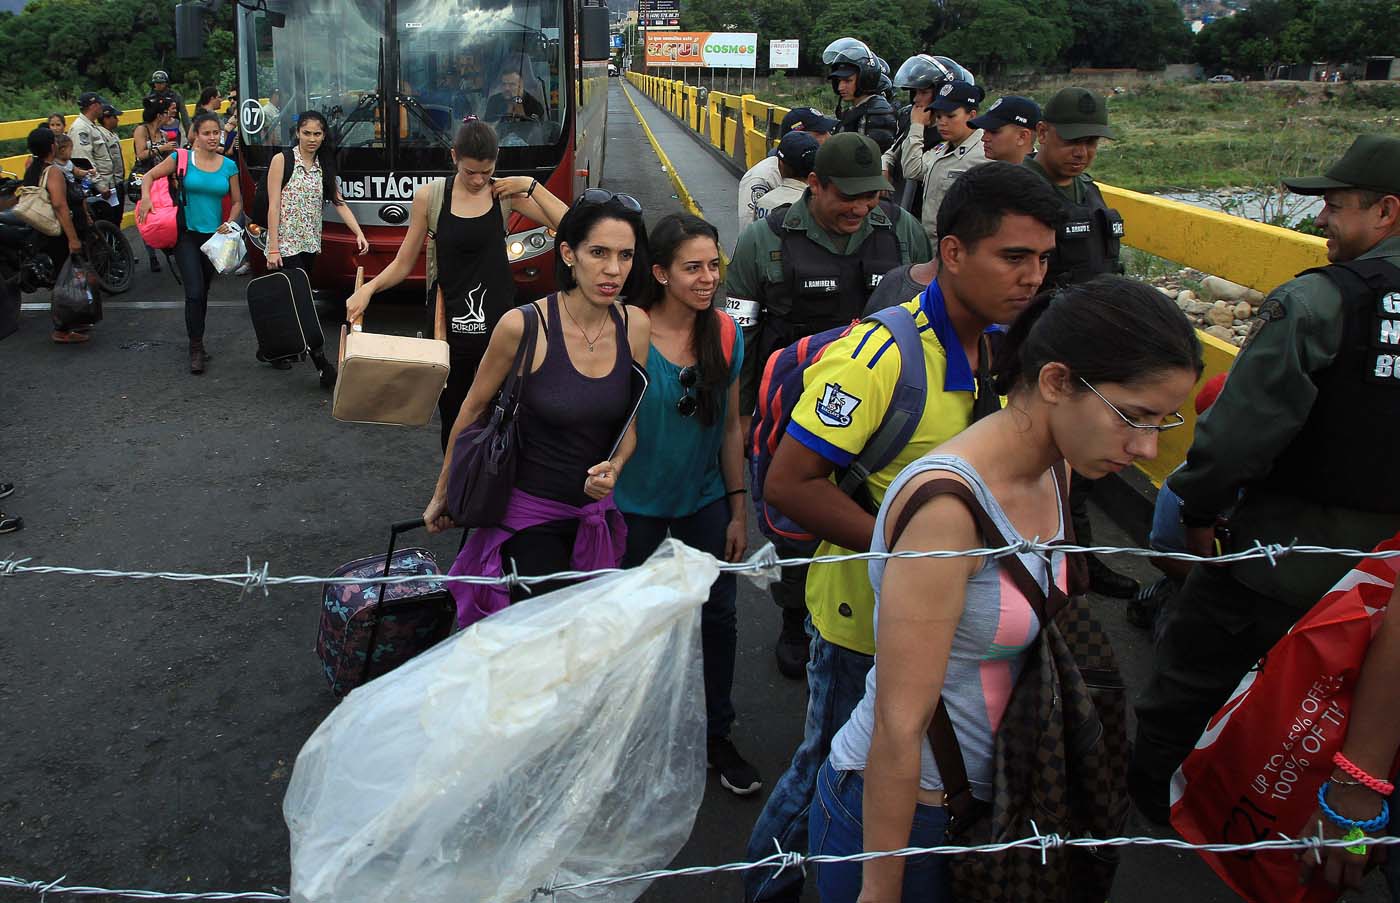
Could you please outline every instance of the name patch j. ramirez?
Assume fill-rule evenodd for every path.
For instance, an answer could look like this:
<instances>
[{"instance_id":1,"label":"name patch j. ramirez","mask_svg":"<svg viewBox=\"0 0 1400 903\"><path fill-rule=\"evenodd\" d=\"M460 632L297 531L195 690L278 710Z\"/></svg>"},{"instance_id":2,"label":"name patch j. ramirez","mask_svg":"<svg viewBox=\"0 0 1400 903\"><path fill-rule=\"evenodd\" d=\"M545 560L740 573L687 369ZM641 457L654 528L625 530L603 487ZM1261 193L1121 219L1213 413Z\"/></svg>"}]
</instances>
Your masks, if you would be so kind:
<instances>
[{"instance_id":1,"label":"name patch j. ramirez","mask_svg":"<svg viewBox=\"0 0 1400 903\"><path fill-rule=\"evenodd\" d=\"M815 412L820 422L829 427L838 428L848 427L851 423L853 413L861 402L859 398L843 390L839 384L827 383L821 397L817 402Z\"/></svg>"}]
</instances>

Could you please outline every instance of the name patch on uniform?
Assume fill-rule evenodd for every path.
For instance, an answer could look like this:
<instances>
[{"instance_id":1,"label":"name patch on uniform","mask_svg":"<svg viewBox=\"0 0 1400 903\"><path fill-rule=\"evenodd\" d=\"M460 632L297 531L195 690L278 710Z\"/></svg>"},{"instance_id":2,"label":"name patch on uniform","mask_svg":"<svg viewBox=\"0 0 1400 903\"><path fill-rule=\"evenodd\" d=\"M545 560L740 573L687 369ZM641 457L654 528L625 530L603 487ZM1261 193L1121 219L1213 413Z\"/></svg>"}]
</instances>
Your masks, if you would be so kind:
<instances>
[{"instance_id":1,"label":"name patch on uniform","mask_svg":"<svg viewBox=\"0 0 1400 903\"><path fill-rule=\"evenodd\" d=\"M839 384L828 383L816 405L815 412L820 422L828 427L841 428L848 427L852 421L852 414L861 402L859 398L843 390Z\"/></svg>"},{"instance_id":2,"label":"name patch on uniform","mask_svg":"<svg viewBox=\"0 0 1400 903\"><path fill-rule=\"evenodd\" d=\"M867 276L867 289L875 289L880 283L884 277L884 274L872 273Z\"/></svg>"},{"instance_id":3,"label":"name patch on uniform","mask_svg":"<svg viewBox=\"0 0 1400 903\"><path fill-rule=\"evenodd\" d=\"M1119 220L1111 221L1110 228L1112 234L1117 237L1122 237L1125 233L1124 223Z\"/></svg>"},{"instance_id":4,"label":"name patch on uniform","mask_svg":"<svg viewBox=\"0 0 1400 903\"><path fill-rule=\"evenodd\" d=\"M757 302L729 295L724 304L724 312L730 316L740 328L757 326L761 312L760 306Z\"/></svg>"},{"instance_id":5,"label":"name patch on uniform","mask_svg":"<svg viewBox=\"0 0 1400 903\"><path fill-rule=\"evenodd\" d=\"M1075 222L1069 222L1064 225L1063 232L1064 236L1072 236L1087 235L1092 233L1092 223L1088 221L1079 221Z\"/></svg>"},{"instance_id":6,"label":"name patch on uniform","mask_svg":"<svg viewBox=\"0 0 1400 903\"><path fill-rule=\"evenodd\" d=\"M800 282L800 290L804 293L818 292L821 293L835 293L839 291L839 283L838 279L831 277L823 277L821 278L814 278L802 279Z\"/></svg>"}]
</instances>

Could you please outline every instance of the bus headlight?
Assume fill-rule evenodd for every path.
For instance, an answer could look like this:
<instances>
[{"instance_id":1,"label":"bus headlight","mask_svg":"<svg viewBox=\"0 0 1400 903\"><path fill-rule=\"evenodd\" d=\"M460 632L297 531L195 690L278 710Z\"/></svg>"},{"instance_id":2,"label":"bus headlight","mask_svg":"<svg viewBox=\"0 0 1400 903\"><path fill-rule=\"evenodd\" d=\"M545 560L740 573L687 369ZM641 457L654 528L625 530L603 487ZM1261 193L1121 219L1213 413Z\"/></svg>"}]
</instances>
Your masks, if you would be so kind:
<instances>
[{"instance_id":1,"label":"bus headlight","mask_svg":"<svg viewBox=\"0 0 1400 903\"><path fill-rule=\"evenodd\" d=\"M513 263L536 257L548 252L554 245L552 231L542 227L509 236L507 243L508 259Z\"/></svg>"}]
</instances>

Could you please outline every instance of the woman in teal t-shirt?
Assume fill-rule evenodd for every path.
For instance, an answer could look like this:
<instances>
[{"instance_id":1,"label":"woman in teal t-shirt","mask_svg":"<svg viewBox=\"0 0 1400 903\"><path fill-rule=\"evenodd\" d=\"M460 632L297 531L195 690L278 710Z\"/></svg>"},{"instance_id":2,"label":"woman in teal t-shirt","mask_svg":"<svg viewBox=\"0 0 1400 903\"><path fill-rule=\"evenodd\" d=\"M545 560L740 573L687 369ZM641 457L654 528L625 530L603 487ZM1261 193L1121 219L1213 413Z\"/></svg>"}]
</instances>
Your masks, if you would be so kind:
<instances>
[{"instance_id":1,"label":"woman in teal t-shirt","mask_svg":"<svg viewBox=\"0 0 1400 903\"><path fill-rule=\"evenodd\" d=\"M145 176L148 183L176 172L179 158L186 157L188 161L183 181L183 224L174 253L185 291L185 317L190 346L190 373L204 373L207 357L203 343L210 285L215 272L213 264L201 250L201 246L216 232L228 232L242 212L237 163L221 154L222 131L217 114L203 113L196 117L190 127L194 136L192 151L170 155ZM139 223L150 211L150 193L144 193L136 214ZM226 197L231 203L226 215L223 209Z\"/></svg>"},{"instance_id":2,"label":"woman in teal t-shirt","mask_svg":"<svg viewBox=\"0 0 1400 903\"><path fill-rule=\"evenodd\" d=\"M744 465L738 406L738 382L743 348L733 321L712 306L721 280L717 230L702 219L685 213L663 217L650 232L653 292L639 304L652 318L651 344L646 362L650 384L637 418L637 449L619 479L614 498L629 527L624 567L640 565L668 535L723 560L738 561L746 553L747 535ZM702 655L708 725L708 756L724 787L742 796L761 788L758 772L740 756L728 735L736 715L731 699L737 640L735 576L727 573L717 579L702 610Z\"/></svg>"}]
</instances>

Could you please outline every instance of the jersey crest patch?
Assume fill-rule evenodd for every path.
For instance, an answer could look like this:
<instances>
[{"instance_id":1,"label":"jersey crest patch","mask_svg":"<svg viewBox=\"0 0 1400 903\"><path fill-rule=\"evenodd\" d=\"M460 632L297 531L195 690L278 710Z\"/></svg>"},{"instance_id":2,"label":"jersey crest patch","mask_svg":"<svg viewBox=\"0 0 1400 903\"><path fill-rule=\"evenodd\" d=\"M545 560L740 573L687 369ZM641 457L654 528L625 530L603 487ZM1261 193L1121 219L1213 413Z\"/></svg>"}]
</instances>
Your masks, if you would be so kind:
<instances>
[{"instance_id":1,"label":"jersey crest patch","mask_svg":"<svg viewBox=\"0 0 1400 903\"><path fill-rule=\"evenodd\" d=\"M843 390L839 384L828 383L816 405L815 411L820 423L835 428L845 428L851 424L853 412L862 403L859 398Z\"/></svg>"}]
</instances>

